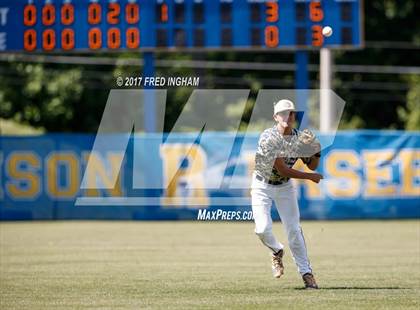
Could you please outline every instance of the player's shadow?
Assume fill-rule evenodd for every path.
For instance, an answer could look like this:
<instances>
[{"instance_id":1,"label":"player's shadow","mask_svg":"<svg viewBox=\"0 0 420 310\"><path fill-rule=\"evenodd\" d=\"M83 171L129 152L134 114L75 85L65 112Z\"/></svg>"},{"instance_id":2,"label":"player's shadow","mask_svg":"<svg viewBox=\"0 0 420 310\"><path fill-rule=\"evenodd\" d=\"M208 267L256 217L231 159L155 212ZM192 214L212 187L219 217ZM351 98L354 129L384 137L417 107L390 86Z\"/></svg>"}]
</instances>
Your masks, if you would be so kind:
<instances>
[{"instance_id":1,"label":"player's shadow","mask_svg":"<svg viewBox=\"0 0 420 310\"><path fill-rule=\"evenodd\" d=\"M336 287L321 287L318 289L323 290L406 290L411 288L399 287L368 287L350 286L340 286ZM301 287L296 287L295 290L306 290L305 288Z\"/></svg>"}]
</instances>

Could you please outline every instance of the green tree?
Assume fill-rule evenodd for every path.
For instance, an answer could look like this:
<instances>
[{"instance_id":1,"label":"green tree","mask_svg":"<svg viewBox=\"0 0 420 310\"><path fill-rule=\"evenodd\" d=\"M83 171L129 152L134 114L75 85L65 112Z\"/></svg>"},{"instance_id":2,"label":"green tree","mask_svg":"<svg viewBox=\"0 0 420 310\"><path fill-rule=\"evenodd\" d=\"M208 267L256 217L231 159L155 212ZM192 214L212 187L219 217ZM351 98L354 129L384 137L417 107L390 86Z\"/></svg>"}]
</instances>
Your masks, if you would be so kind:
<instances>
[{"instance_id":1,"label":"green tree","mask_svg":"<svg viewBox=\"0 0 420 310\"><path fill-rule=\"evenodd\" d=\"M106 96L102 93L86 87L85 69L78 67L74 67L60 65L48 66L42 64L22 63L11 63L1 68L1 74L9 77L0 81L0 117L14 120L21 123L44 128L49 132L82 131L91 131L96 130L100 118L99 109L106 103ZM107 94L109 87L104 84L104 88Z\"/></svg>"},{"instance_id":2,"label":"green tree","mask_svg":"<svg viewBox=\"0 0 420 310\"><path fill-rule=\"evenodd\" d=\"M420 130L420 76L416 75L409 79L411 85L410 89L407 94L407 103L406 107L400 107L398 110L398 114L400 118L405 124L405 130Z\"/></svg>"}]
</instances>

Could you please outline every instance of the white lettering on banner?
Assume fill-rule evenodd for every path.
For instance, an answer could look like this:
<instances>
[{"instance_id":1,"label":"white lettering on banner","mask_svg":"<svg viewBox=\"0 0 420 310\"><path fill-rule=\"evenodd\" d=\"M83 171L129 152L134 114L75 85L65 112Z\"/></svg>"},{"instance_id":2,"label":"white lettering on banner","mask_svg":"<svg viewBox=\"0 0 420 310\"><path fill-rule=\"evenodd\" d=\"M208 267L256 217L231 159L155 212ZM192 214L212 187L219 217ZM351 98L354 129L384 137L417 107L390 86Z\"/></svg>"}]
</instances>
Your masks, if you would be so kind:
<instances>
[{"instance_id":1,"label":"white lettering on banner","mask_svg":"<svg viewBox=\"0 0 420 310\"><path fill-rule=\"evenodd\" d=\"M0 26L5 26L7 23L7 16L9 9L10 8L0 8Z\"/></svg>"},{"instance_id":2,"label":"white lettering on banner","mask_svg":"<svg viewBox=\"0 0 420 310\"><path fill-rule=\"evenodd\" d=\"M3 167L3 154L4 153L0 152L0 200L3 200L4 199L4 195L3 190L4 184L2 183L3 179L2 175Z\"/></svg>"},{"instance_id":3,"label":"white lettering on banner","mask_svg":"<svg viewBox=\"0 0 420 310\"><path fill-rule=\"evenodd\" d=\"M8 35L4 32L0 32L0 50L6 50L7 47L6 42L6 35Z\"/></svg>"}]
</instances>

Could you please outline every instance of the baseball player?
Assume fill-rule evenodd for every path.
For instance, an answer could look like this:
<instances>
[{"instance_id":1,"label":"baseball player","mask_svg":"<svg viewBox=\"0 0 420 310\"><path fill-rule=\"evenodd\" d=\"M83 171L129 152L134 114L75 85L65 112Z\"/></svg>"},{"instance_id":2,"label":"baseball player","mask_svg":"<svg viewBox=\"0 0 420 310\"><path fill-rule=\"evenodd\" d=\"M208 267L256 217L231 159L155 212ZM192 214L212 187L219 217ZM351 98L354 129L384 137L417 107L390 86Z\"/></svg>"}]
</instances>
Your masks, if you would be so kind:
<instances>
[{"instance_id":1,"label":"baseball player","mask_svg":"<svg viewBox=\"0 0 420 310\"><path fill-rule=\"evenodd\" d=\"M255 169L253 175L251 191L252 201L252 207L255 224L255 232L265 246L271 250L272 256L272 269L274 278L280 278L284 272L283 260L284 246L277 240L272 231L271 205L274 201L287 235L290 249L294 260L305 284L305 288L318 289L317 284L313 275L302 230L300 224L300 216L295 189L289 178L308 179L318 184L323 177L320 173L308 173L299 171L292 168L296 161L300 159L306 164L309 169L314 170L318 167L320 156L320 144L313 134L309 130L299 131L293 127L295 120L295 107L293 101L282 99L274 104L274 119L276 123L273 127L265 130L260 136L255 159Z\"/></svg>"}]
</instances>

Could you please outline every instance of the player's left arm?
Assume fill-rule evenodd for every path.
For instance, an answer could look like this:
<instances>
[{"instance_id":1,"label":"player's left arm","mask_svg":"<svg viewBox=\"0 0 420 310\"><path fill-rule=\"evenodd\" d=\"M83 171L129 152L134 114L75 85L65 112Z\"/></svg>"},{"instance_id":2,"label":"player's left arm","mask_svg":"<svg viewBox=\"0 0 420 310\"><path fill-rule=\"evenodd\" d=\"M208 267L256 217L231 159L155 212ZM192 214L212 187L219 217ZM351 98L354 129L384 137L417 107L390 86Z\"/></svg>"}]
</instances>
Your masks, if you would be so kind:
<instances>
[{"instance_id":1,"label":"player's left arm","mask_svg":"<svg viewBox=\"0 0 420 310\"><path fill-rule=\"evenodd\" d=\"M309 129L305 129L298 133L298 140L299 152L306 154L312 153L312 156L308 157L301 157L301 159L306 166L312 171L316 170L319 165L321 153L321 145L319 141L313 133Z\"/></svg>"},{"instance_id":2,"label":"player's left arm","mask_svg":"<svg viewBox=\"0 0 420 310\"><path fill-rule=\"evenodd\" d=\"M319 165L320 160L320 156L317 156L317 154L310 157L308 163L307 161L306 165L309 169L313 171L317 169Z\"/></svg>"}]
</instances>

